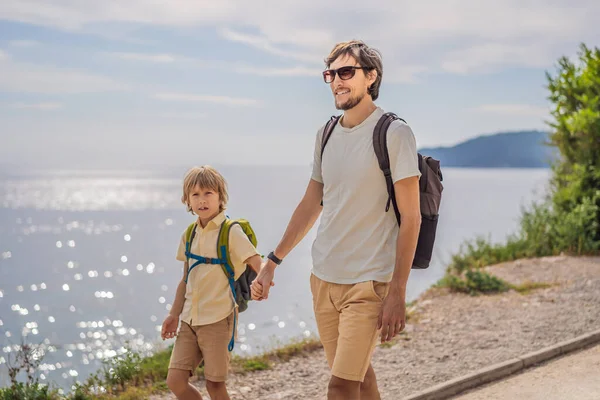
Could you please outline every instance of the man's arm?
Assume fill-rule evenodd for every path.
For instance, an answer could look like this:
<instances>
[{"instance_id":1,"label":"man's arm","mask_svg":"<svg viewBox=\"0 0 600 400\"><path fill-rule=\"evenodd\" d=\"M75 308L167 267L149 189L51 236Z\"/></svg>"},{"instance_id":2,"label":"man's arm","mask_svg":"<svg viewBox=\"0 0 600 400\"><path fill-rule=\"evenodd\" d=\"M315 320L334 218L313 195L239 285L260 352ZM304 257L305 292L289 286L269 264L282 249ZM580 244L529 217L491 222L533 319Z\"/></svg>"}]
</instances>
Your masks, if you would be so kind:
<instances>
[{"instance_id":1,"label":"man's arm","mask_svg":"<svg viewBox=\"0 0 600 400\"><path fill-rule=\"evenodd\" d=\"M391 339L405 328L405 300L407 283L415 253L421 224L419 178L415 176L397 181L394 185L395 196L401 217L401 222L397 239L395 266L388 294L383 305L379 325L382 329L381 341L384 342Z\"/></svg>"},{"instance_id":2,"label":"man's arm","mask_svg":"<svg viewBox=\"0 0 600 400\"><path fill-rule=\"evenodd\" d=\"M323 184L311 179L306 189L305 194L295 210L289 222L286 230L280 242L277 246L274 251L275 256L281 259L285 258L293 249L305 236L312 227L319 216L322 210L321 202L323 194Z\"/></svg>"},{"instance_id":3,"label":"man's arm","mask_svg":"<svg viewBox=\"0 0 600 400\"><path fill-rule=\"evenodd\" d=\"M395 195L398 207L401 217L401 222L396 247L396 252L395 267L390 287L390 291L394 292L405 298L407 283L415 253L421 224L419 181L419 177L411 177L399 181L394 184Z\"/></svg>"},{"instance_id":4,"label":"man's arm","mask_svg":"<svg viewBox=\"0 0 600 400\"><path fill-rule=\"evenodd\" d=\"M283 236L273 252L276 257L280 259L284 259L304 237L313 226L320 214L322 210L321 202L323 194L323 184L311 178L302 199L296 208L290 220ZM274 271L277 265L272 260L267 260L258 275L255 281L262 289L262 298L267 299L272 280L274 275Z\"/></svg>"}]
</instances>

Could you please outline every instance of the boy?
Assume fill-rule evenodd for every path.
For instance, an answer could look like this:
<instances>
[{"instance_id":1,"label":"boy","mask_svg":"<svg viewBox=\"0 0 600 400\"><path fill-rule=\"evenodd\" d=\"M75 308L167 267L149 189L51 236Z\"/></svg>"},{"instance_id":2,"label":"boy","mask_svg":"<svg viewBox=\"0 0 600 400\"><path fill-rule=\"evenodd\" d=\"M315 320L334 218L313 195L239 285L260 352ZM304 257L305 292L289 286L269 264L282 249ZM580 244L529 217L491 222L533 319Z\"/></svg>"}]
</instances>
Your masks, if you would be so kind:
<instances>
[{"instance_id":1,"label":"boy","mask_svg":"<svg viewBox=\"0 0 600 400\"><path fill-rule=\"evenodd\" d=\"M188 271L189 264L186 258L186 239L184 233L180 242L176 258L184 263L183 276L178 286L174 302L169 314L163 322L161 336L163 340L177 336L170 361L167 384L171 391L180 399L203 399L198 391L188 380L203 359L205 366L204 370L207 390L212 400L230 400L225 384L228 372L230 358L228 347L234 327L234 314L237 306L227 279L220 264L200 264ZM198 216L197 226L194 238L190 246L190 252L199 256L210 258L218 258L217 249L217 241L221 225L226 217L224 212L228 201L227 185L222 175L209 165L190 169L184 178L182 202L186 205L188 211ZM229 252L236 281L244 271L247 264L258 272L261 266L262 258L239 225L233 225L230 232L229 243ZM182 322L179 332L176 336L179 317Z\"/></svg>"}]
</instances>

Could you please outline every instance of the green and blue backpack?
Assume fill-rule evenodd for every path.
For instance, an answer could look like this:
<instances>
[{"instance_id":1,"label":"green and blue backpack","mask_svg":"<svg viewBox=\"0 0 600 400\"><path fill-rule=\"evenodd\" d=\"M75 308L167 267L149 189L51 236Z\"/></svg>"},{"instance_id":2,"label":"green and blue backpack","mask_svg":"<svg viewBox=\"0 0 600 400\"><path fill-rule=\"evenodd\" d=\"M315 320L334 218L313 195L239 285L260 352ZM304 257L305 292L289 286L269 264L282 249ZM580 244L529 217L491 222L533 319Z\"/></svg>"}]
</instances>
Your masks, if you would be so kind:
<instances>
[{"instance_id":1,"label":"green and blue backpack","mask_svg":"<svg viewBox=\"0 0 600 400\"><path fill-rule=\"evenodd\" d=\"M238 307L238 312L244 312L248 307L248 303L251 299L250 285L257 275L257 274L249 265L236 281L234 278L234 268L230 258L229 245L229 239L231 228L236 224L240 226L252 244L257 247L257 239L254 231L249 222L245 219L239 219L233 220L227 217L221 225L216 245L217 249L218 258L209 258L194 254L190 251L191 245L195 235L197 222L190 224L187 229L185 234L186 242L185 254L188 261L188 267L185 280L186 284L191 270L195 267L201 264L220 264L225 275L228 280L233 296ZM234 316L234 325L231 340L228 347L229 351L233 351L237 316L237 312ZM191 260L196 260L193 264L189 265Z\"/></svg>"}]
</instances>

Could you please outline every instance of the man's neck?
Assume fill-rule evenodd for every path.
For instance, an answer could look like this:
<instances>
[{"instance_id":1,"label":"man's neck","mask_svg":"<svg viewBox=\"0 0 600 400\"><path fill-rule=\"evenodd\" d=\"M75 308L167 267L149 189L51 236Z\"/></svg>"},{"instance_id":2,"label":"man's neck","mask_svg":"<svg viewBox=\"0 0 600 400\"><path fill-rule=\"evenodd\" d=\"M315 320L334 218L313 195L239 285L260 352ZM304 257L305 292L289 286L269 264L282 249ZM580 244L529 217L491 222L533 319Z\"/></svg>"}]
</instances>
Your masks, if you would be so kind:
<instances>
[{"instance_id":1,"label":"man's neck","mask_svg":"<svg viewBox=\"0 0 600 400\"><path fill-rule=\"evenodd\" d=\"M377 107L374 103L369 96L365 96L361 102L351 109L344 111L343 116L339 123L345 128L352 128L362 123L366 119L375 111Z\"/></svg>"}]
</instances>

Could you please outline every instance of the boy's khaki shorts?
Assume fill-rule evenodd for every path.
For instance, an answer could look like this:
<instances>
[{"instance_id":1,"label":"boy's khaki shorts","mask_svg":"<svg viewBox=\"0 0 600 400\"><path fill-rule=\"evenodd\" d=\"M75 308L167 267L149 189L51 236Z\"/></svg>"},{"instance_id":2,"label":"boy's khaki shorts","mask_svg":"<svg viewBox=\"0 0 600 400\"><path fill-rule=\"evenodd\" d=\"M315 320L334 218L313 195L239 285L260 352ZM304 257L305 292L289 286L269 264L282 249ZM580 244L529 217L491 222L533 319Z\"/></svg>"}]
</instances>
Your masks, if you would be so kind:
<instances>
[{"instance_id":1,"label":"boy's khaki shorts","mask_svg":"<svg viewBox=\"0 0 600 400\"><path fill-rule=\"evenodd\" d=\"M203 359L204 361L204 375L207 380L215 382L224 382L228 375L230 356L228 349L228 345L231 339L233 327L234 311L227 317L222 320L212 324L196 326L192 326L182 321L181 326L176 339L170 360L169 368L185 370L190 371L190 377Z\"/></svg>"},{"instance_id":2,"label":"boy's khaki shorts","mask_svg":"<svg viewBox=\"0 0 600 400\"><path fill-rule=\"evenodd\" d=\"M383 301L389 290L389 283L373 281L367 281L354 284L337 284L324 281L311 274L310 282L313 299L313 305L320 339L324 347L325 354L333 375L342 379L362 382L370 363L371 357L381 330L376 328Z\"/></svg>"}]
</instances>

